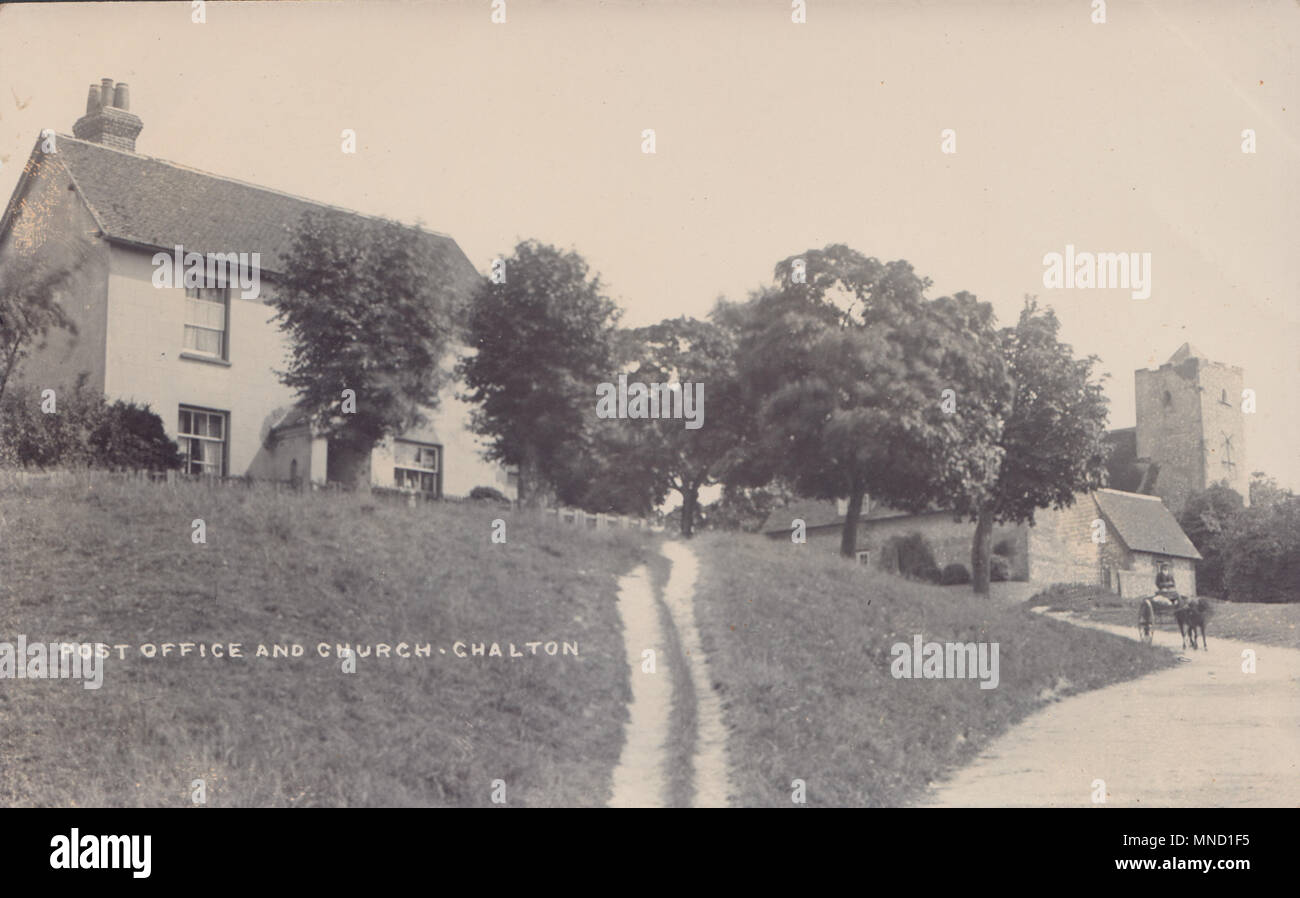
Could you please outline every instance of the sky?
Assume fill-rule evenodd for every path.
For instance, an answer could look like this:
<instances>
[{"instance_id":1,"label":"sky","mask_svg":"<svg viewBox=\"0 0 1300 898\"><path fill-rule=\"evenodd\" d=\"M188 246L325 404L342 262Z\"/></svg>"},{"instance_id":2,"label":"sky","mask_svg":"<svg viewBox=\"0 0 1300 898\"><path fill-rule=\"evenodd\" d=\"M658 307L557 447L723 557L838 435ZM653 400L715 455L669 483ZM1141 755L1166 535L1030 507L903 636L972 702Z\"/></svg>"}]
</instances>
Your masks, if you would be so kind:
<instances>
[{"instance_id":1,"label":"sky","mask_svg":"<svg viewBox=\"0 0 1300 898\"><path fill-rule=\"evenodd\" d=\"M145 122L136 149L144 154L452 235L480 271L529 237L581 252L634 327L677 315L705 316L719 295L738 300L769 280L777 260L839 242L884 260L905 259L932 281L931 296L970 290L1011 324L1030 293L1054 308L1076 353L1101 356L1114 428L1134 424L1133 369L1159 365L1188 340L1212 359L1242 367L1258 408L1246 420L1247 464L1300 489L1298 238L1300 130L1296 124L1300 5L1293 2L1111 2L1097 25L1091 1L856 3L807 0L805 24L793 23L790 2L505 2L506 22L494 25L490 3L366 2L207 3L205 24L193 23L189 3L24 4L0 6L0 193L7 199L42 128L70 133L91 85L106 77L131 85L131 110ZM1126 289L1048 289L1044 255L1078 251L1151 253L1151 296L1137 300ZM357 153L341 152L343 128L357 132ZM1242 153L1244 129L1255 131L1256 153ZM943 130L954 130L956 153L942 153ZM655 153L643 153L643 130L655 130Z\"/></svg>"}]
</instances>

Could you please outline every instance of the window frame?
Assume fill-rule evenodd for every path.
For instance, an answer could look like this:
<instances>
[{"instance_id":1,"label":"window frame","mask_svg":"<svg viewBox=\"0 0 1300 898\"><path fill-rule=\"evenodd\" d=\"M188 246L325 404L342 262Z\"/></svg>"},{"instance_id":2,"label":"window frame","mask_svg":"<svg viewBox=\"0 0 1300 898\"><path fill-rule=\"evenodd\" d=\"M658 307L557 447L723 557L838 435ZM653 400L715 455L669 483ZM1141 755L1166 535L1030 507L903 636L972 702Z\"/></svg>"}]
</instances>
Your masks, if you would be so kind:
<instances>
[{"instance_id":1,"label":"window frame","mask_svg":"<svg viewBox=\"0 0 1300 898\"><path fill-rule=\"evenodd\" d=\"M190 475L223 477L227 475L230 434L230 415L228 411L181 403L179 403L177 415L177 441L184 461L183 474ZM221 448L215 474L209 470L191 471L193 461L188 440L197 440L207 443L219 443ZM194 433L194 414L215 417L221 421L222 437L218 439L206 435ZM191 414L190 431L186 432L181 430L181 414ZM201 459L198 464L205 465L205 460Z\"/></svg>"},{"instance_id":2,"label":"window frame","mask_svg":"<svg viewBox=\"0 0 1300 898\"><path fill-rule=\"evenodd\" d=\"M443 448L441 444L431 443L402 438L394 438L393 477L397 488L442 497L442 464ZM398 443L416 447L416 464L403 463L399 458L397 449ZM424 451L432 451L434 457L432 467L421 464ZM408 481L408 477L413 477L419 486L411 486ZM431 482L433 488L425 489L425 482Z\"/></svg>"},{"instance_id":3,"label":"window frame","mask_svg":"<svg viewBox=\"0 0 1300 898\"><path fill-rule=\"evenodd\" d=\"M221 330L198 324L191 323L188 319L188 305L183 312L182 353L206 360L214 360L228 362L230 357L230 331L232 292L229 286L213 287L184 287L184 297L187 303L191 300L215 304L215 300L203 296L203 292L221 291L221 305L223 310ZM221 353L213 353L186 345L190 327L200 331L219 332L221 336Z\"/></svg>"}]
</instances>

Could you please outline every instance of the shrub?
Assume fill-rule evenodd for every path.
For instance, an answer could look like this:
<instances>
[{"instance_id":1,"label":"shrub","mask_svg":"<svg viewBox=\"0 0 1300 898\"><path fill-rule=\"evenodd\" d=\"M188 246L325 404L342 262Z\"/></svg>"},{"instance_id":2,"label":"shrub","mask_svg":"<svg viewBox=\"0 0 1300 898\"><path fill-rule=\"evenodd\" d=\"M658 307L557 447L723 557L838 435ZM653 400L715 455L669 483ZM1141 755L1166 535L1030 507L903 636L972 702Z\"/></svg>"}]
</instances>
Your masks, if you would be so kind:
<instances>
[{"instance_id":1,"label":"shrub","mask_svg":"<svg viewBox=\"0 0 1300 898\"><path fill-rule=\"evenodd\" d=\"M966 566L960 563L952 563L943 568L939 581L941 585L957 585L970 583L971 579L970 573Z\"/></svg>"},{"instance_id":2,"label":"shrub","mask_svg":"<svg viewBox=\"0 0 1300 898\"><path fill-rule=\"evenodd\" d=\"M58 467L84 467L93 463L93 452L89 443L89 434L104 420L105 404L102 395L86 387L86 375L81 375L72 389L60 387L54 389L54 412L48 413L41 408L45 402L41 390L31 385L11 386L0 402L0 463L13 466Z\"/></svg>"},{"instance_id":3,"label":"shrub","mask_svg":"<svg viewBox=\"0 0 1300 898\"><path fill-rule=\"evenodd\" d=\"M495 488L487 486L476 486L469 492L469 498L473 500L489 500L501 502L507 502L511 501L505 495Z\"/></svg>"},{"instance_id":4,"label":"shrub","mask_svg":"<svg viewBox=\"0 0 1300 898\"><path fill-rule=\"evenodd\" d=\"M993 582L1002 582L1010 580L1011 568L1011 561L1005 556L997 554L990 555L990 580Z\"/></svg>"},{"instance_id":5,"label":"shrub","mask_svg":"<svg viewBox=\"0 0 1300 898\"><path fill-rule=\"evenodd\" d=\"M54 390L52 413L44 412L42 391L28 384L9 389L0 403L0 465L48 468L102 467L119 470L161 470L178 468L182 462L176 444L167 437L162 420L145 405L117 401L109 405L100 393L87 387L85 375L81 375L72 389L61 387Z\"/></svg>"},{"instance_id":6,"label":"shrub","mask_svg":"<svg viewBox=\"0 0 1300 898\"><path fill-rule=\"evenodd\" d=\"M884 546L882 562L887 568L905 577L933 582L939 582L941 575L930 546L921 533L915 532L906 535L891 537Z\"/></svg>"},{"instance_id":7,"label":"shrub","mask_svg":"<svg viewBox=\"0 0 1300 898\"><path fill-rule=\"evenodd\" d=\"M175 443L167 436L161 418L146 406L119 400L106 408L98 424L90 434L88 440L93 456L93 465L119 470L162 470L175 469L181 467L181 456Z\"/></svg>"},{"instance_id":8,"label":"shrub","mask_svg":"<svg viewBox=\"0 0 1300 898\"><path fill-rule=\"evenodd\" d=\"M1270 505L1248 507L1234 518L1234 530L1224 542L1223 598L1233 601L1260 602L1287 602L1300 601L1300 517L1300 497L1292 496Z\"/></svg>"}]
</instances>

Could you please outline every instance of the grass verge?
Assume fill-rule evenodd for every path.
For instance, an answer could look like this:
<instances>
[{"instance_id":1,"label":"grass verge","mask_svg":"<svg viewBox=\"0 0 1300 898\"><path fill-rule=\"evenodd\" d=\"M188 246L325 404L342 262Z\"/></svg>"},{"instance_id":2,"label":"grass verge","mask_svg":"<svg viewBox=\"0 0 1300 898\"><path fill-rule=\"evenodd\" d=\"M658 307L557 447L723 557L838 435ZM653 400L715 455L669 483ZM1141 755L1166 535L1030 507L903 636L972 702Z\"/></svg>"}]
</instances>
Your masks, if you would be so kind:
<instances>
[{"instance_id":1,"label":"grass verge","mask_svg":"<svg viewBox=\"0 0 1300 898\"><path fill-rule=\"evenodd\" d=\"M723 698L736 804L791 807L792 780L804 779L810 806L899 806L920 798L927 786L975 756L992 739L1051 700L1146 674L1176 663L1171 653L1033 614L1024 607L995 607L977 598L903 580L845 562L806 546L754 536L707 534L694 541L703 565L696 598L705 648ZM896 679L891 675L892 645L912 642L915 633L928 642L996 642L999 646L1000 685L985 691L975 679Z\"/></svg>"},{"instance_id":2,"label":"grass verge","mask_svg":"<svg viewBox=\"0 0 1300 898\"><path fill-rule=\"evenodd\" d=\"M88 691L73 681L0 679L0 804L32 806L189 806L192 780L204 778L208 804L230 806L487 806L495 780L505 780L507 805L604 805L622 742L629 685L615 601L617 577L658 554L645 534L634 531L590 531L468 504L409 507L374 502L363 495L277 494L248 489L94 481L83 477L49 484L0 481L0 640L96 642L130 647L106 660L103 688ZM180 644L243 644L243 658L179 657ZM258 645L303 646L302 657L259 657ZM343 673L336 645L359 645L356 673ZM431 646L429 657L394 657L401 642ZM508 543L491 544L491 520L506 518ZM483 656L456 657L455 642L485 644ZM577 643L578 655L546 654L549 641ZM142 657L140 645L172 645L169 656ZM192 542L192 521L203 519L207 544ZM543 641L535 656L524 643ZM503 657L488 656L495 642Z\"/></svg>"}]
</instances>

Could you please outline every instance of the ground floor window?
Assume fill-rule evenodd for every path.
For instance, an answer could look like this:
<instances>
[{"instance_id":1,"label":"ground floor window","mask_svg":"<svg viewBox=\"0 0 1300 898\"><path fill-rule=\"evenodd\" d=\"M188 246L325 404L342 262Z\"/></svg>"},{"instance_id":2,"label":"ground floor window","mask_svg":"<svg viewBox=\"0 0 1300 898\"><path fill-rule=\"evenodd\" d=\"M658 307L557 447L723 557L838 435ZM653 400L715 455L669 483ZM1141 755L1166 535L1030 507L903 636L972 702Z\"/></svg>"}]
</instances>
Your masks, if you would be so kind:
<instances>
[{"instance_id":1,"label":"ground floor window","mask_svg":"<svg viewBox=\"0 0 1300 898\"><path fill-rule=\"evenodd\" d=\"M439 447L405 440L396 440L394 446L394 479L398 488L438 494Z\"/></svg>"},{"instance_id":2,"label":"ground floor window","mask_svg":"<svg viewBox=\"0 0 1300 898\"><path fill-rule=\"evenodd\" d=\"M182 472L193 474L225 475L225 451L228 428L226 412L182 406L179 410L178 441L183 462Z\"/></svg>"},{"instance_id":3,"label":"ground floor window","mask_svg":"<svg viewBox=\"0 0 1300 898\"><path fill-rule=\"evenodd\" d=\"M870 562L870 551L858 551L856 554L856 559L858 564L864 566L869 566Z\"/></svg>"}]
</instances>

